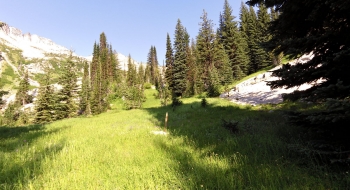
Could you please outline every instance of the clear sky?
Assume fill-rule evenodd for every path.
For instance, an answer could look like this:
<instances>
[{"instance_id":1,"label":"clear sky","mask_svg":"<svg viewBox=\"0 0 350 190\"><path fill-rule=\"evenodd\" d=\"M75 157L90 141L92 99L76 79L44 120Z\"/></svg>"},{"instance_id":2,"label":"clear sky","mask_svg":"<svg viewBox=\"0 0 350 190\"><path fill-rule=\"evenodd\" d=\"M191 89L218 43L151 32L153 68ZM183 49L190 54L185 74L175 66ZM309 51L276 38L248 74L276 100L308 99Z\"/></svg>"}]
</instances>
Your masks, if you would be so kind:
<instances>
[{"instance_id":1,"label":"clear sky","mask_svg":"<svg viewBox=\"0 0 350 190\"><path fill-rule=\"evenodd\" d=\"M79 55L84 56L88 56L92 54L93 46L94 42L99 40L99 36L101 32L105 32L108 43L112 44L114 50L127 56L129 54L137 61L142 62L146 62L148 53L152 45L156 47L157 51L158 60L160 64L165 60L166 42L166 36L168 32L173 43L174 39L174 33L177 19L180 19L183 25L187 30L191 38L195 38L198 35L200 19L204 9L208 14L208 18L212 20L216 28L218 25L219 15L223 10L224 0L98 0L21 0L1 0L0 20L27 33L36 34L43 37L49 38L58 44L73 50ZM228 0L233 10L233 14L238 21L241 0Z\"/></svg>"}]
</instances>

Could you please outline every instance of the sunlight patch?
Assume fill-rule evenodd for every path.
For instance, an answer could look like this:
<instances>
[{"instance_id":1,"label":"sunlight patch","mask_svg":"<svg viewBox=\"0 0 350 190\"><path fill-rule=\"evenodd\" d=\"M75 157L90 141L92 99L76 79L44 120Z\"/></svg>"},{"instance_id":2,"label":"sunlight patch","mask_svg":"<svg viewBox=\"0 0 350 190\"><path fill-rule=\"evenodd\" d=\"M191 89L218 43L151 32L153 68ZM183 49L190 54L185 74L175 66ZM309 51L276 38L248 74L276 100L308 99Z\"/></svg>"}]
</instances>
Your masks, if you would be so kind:
<instances>
[{"instance_id":1,"label":"sunlight patch","mask_svg":"<svg viewBox=\"0 0 350 190\"><path fill-rule=\"evenodd\" d=\"M159 135L166 135L164 136L168 135L168 132L162 131L151 131L152 134Z\"/></svg>"}]
</instances>

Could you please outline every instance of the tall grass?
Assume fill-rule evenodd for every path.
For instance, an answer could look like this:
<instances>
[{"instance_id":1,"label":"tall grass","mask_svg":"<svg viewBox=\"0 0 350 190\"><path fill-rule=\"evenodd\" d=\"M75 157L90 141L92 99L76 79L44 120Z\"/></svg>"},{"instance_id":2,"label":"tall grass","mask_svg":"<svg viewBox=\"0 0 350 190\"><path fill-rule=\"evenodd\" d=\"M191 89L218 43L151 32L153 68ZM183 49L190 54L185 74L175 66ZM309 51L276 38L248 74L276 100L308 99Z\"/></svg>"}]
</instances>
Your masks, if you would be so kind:
<instances>
[{"instance_id":1,"label":"tall grass","mask_svg":"<svg viewBox=\"0 0 350 190\"><path fill-rule=\"evenodd\" d=\"M153 97L154 90L146 90L147 100L144 105L143 109L126 111L121 109L123 102L119 100L113 103L113 109L104 114L87 118L77 118L62 120L46 125L21 126L13 127L0 127L0 189L348 189L350 180L348 174L336 174L325 168L302 165L295 155L287 149L288 143L295 140L290 136L295 136L299 131L285 123L280 111L268 112L273 107L246 107L234 105L224 100L207 98L208 106L203 108L199 99L193 98L183 99L184 105L178 107L174 110L170 107L160 107L159 101ZM238 121L239 133L232 134L222 127L222 119ZM167 111L169 116L168 128L164 129L164 119ZM167 131L169 135L156 135L151 132L160 130Z\"/></svg>"}]
</instances>

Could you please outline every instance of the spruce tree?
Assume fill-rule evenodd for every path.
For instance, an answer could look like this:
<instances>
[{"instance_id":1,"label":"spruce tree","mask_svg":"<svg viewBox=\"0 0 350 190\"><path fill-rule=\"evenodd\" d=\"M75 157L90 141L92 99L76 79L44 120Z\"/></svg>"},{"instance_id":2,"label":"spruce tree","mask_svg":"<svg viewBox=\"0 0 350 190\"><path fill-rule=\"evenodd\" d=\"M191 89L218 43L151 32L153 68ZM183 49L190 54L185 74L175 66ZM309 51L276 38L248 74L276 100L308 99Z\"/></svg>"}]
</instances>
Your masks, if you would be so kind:
<instances>
[{"instance_id":1,"label":"spruce tree","mask_svg":"<svg viewBox=\"0 0 350 190\"><path fill-rule=\"evenodd\" d=\"M274 50L276 55L282 52L290 58L297 58L302 55L312 53L313 55L310 60L303 64L299 63L293 65L287 64L274 71L273 75L279 77L279 80L273 81L268 83L272 88L285 87L289 88L307 83L312 83L318 80L322 79L323 81L305 90L298 90L284 96L284 99L294 100L303 99L323 104L326 109L312 114L297 114L291 119L297 123L320 130L327 130L328 138L332 135L338 140L342 140L350 148L350 144L348 140L350 116L349 111L350 105L349 101L350 87L350 79L349 75L350 67L348 63L350 58L350 42L349 38L350 28L350 4L340 0L328 1L314 1L310 0L298 1L290 1L284 0L280 1L268 0L263 1L255 0L250 0L248 4L253 5L262 2L268 7L276 7L281 14L269 27L270 32L274 34L271 39L266 45L269 51Z\"/></svg>"},{"instance_id":2,"label":"spruce tree","mask_svg":"<svg viewBox=\"0 0 350 190\"><path fill-rule=\"evenodd\" d=\"M99 94L100 74L99 53L99 46L95 41L94 45L93 56L92 61L90 65L90 79L91 85L90 83L91 91L91 97L90 101L91 111L92 114L96 114L100 113L98 106L99 102Z\"/></svg>"},{"instance_id":3,"label":"spruce tree","mask_svg":"<svg viewBox=\"0 0 350 190\"><path fill-rule=\"evenodd\" d=\"M82 84L80 94L80 103L79 101L80 114L88 115L91 113L90 106L90 85L89 70L89 66L88 62L84 62L84 68L82 80Z\"/></svg>"},{"instance_id":4,"label":"spruce tree","mask_svg":"<svg viewBox=\"0 0 350 190\"><path fill-rule=\"evenodd\" d=\"M52 82L50 80L51 76L50 72L51 71L47 72L43 81L41 85L40 84L39 92L36 103L36 107L35 108L36 112L34 122L39 124L48 123L54 121L56 117L55 108L55 98L54 91L50 83Z\"/></svg>"},{"instance_id":5,"label":"spruce tree","mask_svg":"<svg viewBox=\"0 0 350 190\"><path fill-rule=\"evenodd\" d=\"M144 67L142 63L140 63L138 69L137 76L137 80L138 84L144 84L144 81L145 71Z\"/></svg>"},{"instance_id":6,"label":"spruce tree","mask_svg":"<svg viewBox=\"0 0 350 190\"><path fill-rule=\"evenodd\" d=\"M223 14L220 14L220 23L218 31L218 35L220 38L220 42L223 44L225 51L228 55L230 62L233 75L235 79L239 79L243 77L248 71L249 55L248 57L246 39L242 35L238 28L238 22L234 21L235 17L232 14L232 9L227 0L225 0Z\"/></svg>"},{"instance_id":7,"label":"spruce tree","mask_svg":"<svg viewBox=\"0 0 350 190\"><path fill-rule=\"evenodd\" d=\"M226 86L232 82L233 78L231 67L231 63L228 56L225 51L223 44L219 42L220 38L218 37L217 37L214 42L214 57L213 59L214 65L217 70L217 71L221 85ZM237 74L237 70L236 73L234 74Z\"/></svg>"},{"instance_id":8,"label":"spruce tree","mask_svg":"<svg viewBox=\"0 0 350 190\"><path fill-rule=\"evenodd\" d=\"M28 103L30 103L32 98L28 94L30 84L29 83L29 78L28 71L25 71L25 73L21 81L20 80L19 88L16 94L16 98L15 103L20 106L24 105Z\"/></svg>"},{"instance_id":9,"label":"spruce tree","mask_svg":"<svg viewBox=\"0 0 350 190\"><path fill-rule=\"evenodd\" d=\"M173 88L174 84L173 83L173 67L174 59L172 46L169 34L167 32L166 49L166 56L165 54L166 59L165 61L166 63L165 68L166 66L165 76L167 84L169 90Z\"/></svg>"},{"instance_id":10,"label":"spruce tree","mask_svg":"<svg viewBox=\"0 0 350 190\"><path fill-rule=\"evenodd\" d=\"M62 64L63 71L62 72L61 77L60 75L58 84L62 85L62 89L58 91L55 109L56 115L56 119L70 118L76 116L77 114L78 107L76 103L78 86L77 83L77 79L76 68L75 64L72 60L71 55L70 56L66 62Z\"/></svg>"},{"instance_id":11,"label":"spruce tree","mask_svg":"<svg viewBox=\"0 0 350 190\"><path fill-rule=\"evenodd\" d=\"M258 37L259 35L258 42L260 47L259 50L259 61L260 61L258 70L266 67L272 64L272 60L270 55L268 51L267 50L263 48L263 44L265 44L271 37L271 35L269 31L268 32L268 27L270 23L270 15L268 14L266 6L263 4L259 4L257 16L258 32Z\"/></svg>"},{"instance_id":12,"label":"spruce tree","mask_svg":"<svg viewBox=\"0 0 350 190\"><path fill-rule=\"evenodd\" d=\"M207 18L207 14L204 10L203 13L201 17L202 21L200 24L201 26L196 42L197 42L196 46L197 50L197 62L200 69L202 82L204 85L204 90L207 91L210 84L210 72L214 66L214 45L215 35L213 29L213 25L212 21Z\"/></svg>"},{"instance_id":13,"label":"spruce tree","mask_svg":"<svg viewBox=\"0 0 350 190\"><path fill-rule=\"evenodd\" d=\"M174 47L174 61L172 70L173 72L173 81L172 94L176 97L181 97L184 92L186 89L186 48L189 42L189 38L188 34L186 30L182 25L180 19L178 19L176 26L175 32Z\"/></svg>"},{"instance_id":14,"label":"spruce tree","mask_svg":"<svg viewBox=\"0 0 350 190\"><path fill-rule=\"evenodd\" d=\"M197 77L197 69L195 44L194 40L192 38L191 46L188 46L186 49L186 53L187 57L186 62L187 66L186 64L186 90L185 95L187 96L191 96L197 94L198 92L196 85L197 80L201 80Z\"/></svg>"},{"instance_id":15,"label":"spruce tree","mask_svg":"<svg viewBox=\"0 0 350 190\"><path fill-rule=\"evenodd\" d=\"M148 75L150 76L150 83L154 84L156 87L158 86L157 81L158 83L159 68L158 70L159 65L158 63L156 50L155 46L151 46L148 56L147 61L148 70L147 68Z\"/></svg>"},{"instance_id":16,"label":"spruce tree","mask_svg":"<svg viewBox=\"0 0 350 190\"><path fill-rule=\"evenodd\" d=\"M127 77L126 81L128 86L133 86L137 84L137 74L136 67L132 60L131 56L129 53L128 60L128 64Z\"/></svg>"}]
</instances>

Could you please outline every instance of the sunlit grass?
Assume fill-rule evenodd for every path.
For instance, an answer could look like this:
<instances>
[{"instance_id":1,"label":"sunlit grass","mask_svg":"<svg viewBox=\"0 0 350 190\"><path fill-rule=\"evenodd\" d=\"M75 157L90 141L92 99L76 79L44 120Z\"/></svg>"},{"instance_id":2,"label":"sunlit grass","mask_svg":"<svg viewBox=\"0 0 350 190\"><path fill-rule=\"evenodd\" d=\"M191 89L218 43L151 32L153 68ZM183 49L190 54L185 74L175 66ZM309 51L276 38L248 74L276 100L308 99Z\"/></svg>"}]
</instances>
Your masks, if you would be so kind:
<instances>
[{"instance_id":1,"label":"sunlit grass","mask_svg":"<svg viewBox=\"0 0 350 190\"><path fill-rule=\"evenodd\" d=\"M208 98L208 107L201 107L201 99L193 98L183 99L184 105L178 107L174 110L170 107L160 107L159 100L154 98L155 90L146 90L147 100L143 105L143 109L126 111L122 109L122 101L118 100L111 105L113 109L103 114L87 118L76 118L59 121L44 126L0 127L0 189L346 189L350 181L347 175L339 175L333 174L327 170L318 170L311 166L301 166L286 147L296 130L285 123L281 114L277 109L273 114L267 111L278 108L272 106L248 107L234 105L224 100L212 98ZM221 126L221 119L239 121L239 134L231 134ZM167 130L168 135L153 135L152 131ZM164 118L167 111L169 116L168 128L164 130Z\"/></svg>"}]
</instances>

